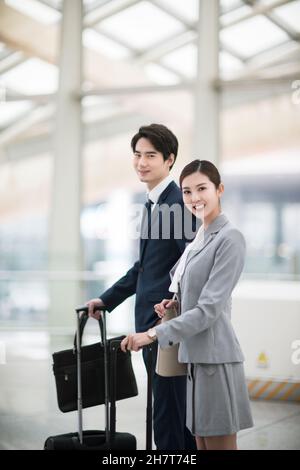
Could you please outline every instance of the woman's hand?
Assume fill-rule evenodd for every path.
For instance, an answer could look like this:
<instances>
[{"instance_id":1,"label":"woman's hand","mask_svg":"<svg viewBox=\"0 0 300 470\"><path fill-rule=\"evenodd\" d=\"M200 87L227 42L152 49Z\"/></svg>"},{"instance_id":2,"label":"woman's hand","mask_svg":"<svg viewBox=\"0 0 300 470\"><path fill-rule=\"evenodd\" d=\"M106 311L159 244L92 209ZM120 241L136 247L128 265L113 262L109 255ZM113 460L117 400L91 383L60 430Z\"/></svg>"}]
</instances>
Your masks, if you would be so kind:
<instances>
[{"instance_id":1,"label":"woman's hand","mask_svg":"<svg viewBox=\"0 0 300 470\"><path fill-rule=\"evenodd\" d=\"M154 305L154 309L157 314L160 318L163 318L165 314L167 309L176 308L177 308L178 304L178 302L177 300L169 299L163 299L161 303L157 304Z\"/></svg>"},{"instance_id":2,"label":"woman's hand","mask_svg":"<svg viewBox=\"0 0 300 470\"><path fill-rule=\"evenodd\" d=\"M148 333L135 333L137 334L132 334L123 339L121 343L121 348L123 352L126 352L126 350L133 351L139 351L142 347L152 343L154 341L146 334Z\"/></svg>"}]
</instances>

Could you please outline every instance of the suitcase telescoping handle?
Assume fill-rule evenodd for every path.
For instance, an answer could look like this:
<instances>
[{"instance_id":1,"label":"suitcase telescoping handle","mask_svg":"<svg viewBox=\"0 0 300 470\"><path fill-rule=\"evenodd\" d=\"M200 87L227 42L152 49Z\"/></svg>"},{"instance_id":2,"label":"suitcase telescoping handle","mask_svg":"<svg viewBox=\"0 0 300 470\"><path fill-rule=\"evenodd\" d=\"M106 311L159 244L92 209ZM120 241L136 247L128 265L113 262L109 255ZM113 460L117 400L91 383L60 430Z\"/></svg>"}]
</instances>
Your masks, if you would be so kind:
<instances>
[{"instance_id":1,"label":"suitcase telescoping handle","mask_svg":"<svg viewBox=\"0 0 300 470\"><path fill-rule=\"evenodd\" d=\"M147 358L147 398L146 419L146 450L152 450L152 391L153 371L153 345L151 344L147 346L148 353Z\"/></svg>"},{"instance_id":2,"label":"suitcase telescoping handle","mask_svg":"<svg viewBox=\"0 0 300 470\"><path fill-rule=\"evenodd\" d=\"M80 311L81 307L78 307L78 313L80 315L81 311L84 313L80 316L79 326L79 343L81 346L84 331L86 324L89 318L88 314L88 310L87 307L83 307ZM102 344L104 343L103 332L103 319L101 315L98 322L98 324L100 331L101 340ZM74 337L73 346L74 354L76 353L77 345L77 329ZM104 311L103 307L101 307L101 311Z\"/></svg>"},{"instance_id":3,"label":"suitcase telescoping handle","mask_svg":"<svg viewBox=\"0 0 300 470\"><path fill-rule=\"evenodd\" d=\"M77 364L77 392L78 414L78 430L79 440L82 445L83 441L83 436L82 413L82 395L81 372L81 341L82 331L81 324L82 326L80 314L82 313L86 315L88 314L88 306L81 306L76 308L77 322L76 344ZM96 311L100 310L102 313L100 320L100 328L102 336L102 340L104 348L104 361L105 383L105 424L106 442L109 443L109 400L108 377L108 365L107 342L106 326L105 307L97 307Z\"/></svg>"}]
</instances>

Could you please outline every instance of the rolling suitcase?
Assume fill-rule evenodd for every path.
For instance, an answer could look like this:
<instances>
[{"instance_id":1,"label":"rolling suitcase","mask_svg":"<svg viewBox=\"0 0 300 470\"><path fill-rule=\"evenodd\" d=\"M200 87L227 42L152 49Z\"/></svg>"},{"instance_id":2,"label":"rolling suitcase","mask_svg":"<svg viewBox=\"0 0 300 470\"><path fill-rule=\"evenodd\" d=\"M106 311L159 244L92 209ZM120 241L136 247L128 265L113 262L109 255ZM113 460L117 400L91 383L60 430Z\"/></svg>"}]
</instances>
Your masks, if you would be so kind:
<instances>
[{"instance_id":1,"label":"rolling suitcase","mask_svg":"<svg viewBox=\"0 0 300 470\"><path fill-rule=\"evenodd\" d=\"M105 310L102 311L102 324L104 351L105 395L105 430L101 431L97 430L82 430L82 395L81 372L81 352L80 319L80 313L87 314L87 307L83 306L76 309L77 317L77 346L76 350L77 356L77 384L78 418L78 432L64 434L48 437L45 442L44 447L45 450L92 450L96 451L115 450L136 450L136 439L134 435L127 433L116 432L116 355L117 350L121 341L115 341L109 343L112 355L112 370L110 384L110 397L109 393L108 346L106 331L106 317Z\"/></svg>"}]
</instances>

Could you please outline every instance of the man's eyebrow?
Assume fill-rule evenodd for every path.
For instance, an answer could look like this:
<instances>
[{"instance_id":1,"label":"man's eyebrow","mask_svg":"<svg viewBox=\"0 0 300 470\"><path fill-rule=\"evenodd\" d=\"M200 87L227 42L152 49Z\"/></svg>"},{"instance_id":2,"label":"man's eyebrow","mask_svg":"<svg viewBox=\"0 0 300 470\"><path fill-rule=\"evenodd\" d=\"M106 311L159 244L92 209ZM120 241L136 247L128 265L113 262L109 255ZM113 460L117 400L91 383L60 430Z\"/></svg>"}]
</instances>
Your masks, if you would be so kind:
<instances>
[{"instance_id":1,"label":"man's eyebrow","mask_svg":"<svg viewBox=\"0 0 300 470\"><path fill-rule=\"evenodd\" d=\"M151 151L148 151L144 153L147 154L159 153L155 150ZM142 153L140 151L136 150L135 149L134 153Z\"/></svg>"}]
</instances>

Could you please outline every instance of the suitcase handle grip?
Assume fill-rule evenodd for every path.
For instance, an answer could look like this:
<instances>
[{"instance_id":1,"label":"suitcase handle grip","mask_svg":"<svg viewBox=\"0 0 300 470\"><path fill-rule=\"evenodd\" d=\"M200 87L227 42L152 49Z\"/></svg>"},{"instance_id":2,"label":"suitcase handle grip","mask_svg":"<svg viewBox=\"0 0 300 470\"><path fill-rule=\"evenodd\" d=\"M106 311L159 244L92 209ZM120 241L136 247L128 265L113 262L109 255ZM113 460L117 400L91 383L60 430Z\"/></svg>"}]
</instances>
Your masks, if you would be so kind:
<instances>
[{"instance_id":1,"label":"suitcase handle grip","mask_svg":"<svg viewBox=\"0 0 300 470\"><path fill-rule=\"evenodd\" d=\"M79 338L79 345L81 346L83 334L86 324L89 318L88 313L88 307L86 306L76 307L76 313L79 319L79 337L77 337L77 333L75 333L75 335L73 345L73 352L75 353L77 349L77 341ZM105 343L103 327L103 319L101 315L98 321L98 322L100 330L101 341L104 346L104 342ZM105 312L106 309L104 307L100 307L99 310ZM82 312L84 313L80 316L78 315Z\"/></svg>"},{"instance_id":2,"label":"suitcase handle grip","mask_svg":"<svg viewBox=\"0 0 300 470\"><path fill-rule=\"evenodd\" d=\"M88 306L84 305L85 306L80 306L75 309L76 313L82 313L80 312L87 314L88 314ZM103 306L100 306L96 308L95 311L104 311L107 309Z\"/></svg>"}]
</instances>

